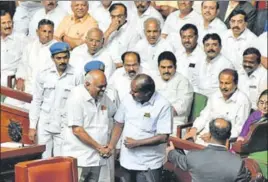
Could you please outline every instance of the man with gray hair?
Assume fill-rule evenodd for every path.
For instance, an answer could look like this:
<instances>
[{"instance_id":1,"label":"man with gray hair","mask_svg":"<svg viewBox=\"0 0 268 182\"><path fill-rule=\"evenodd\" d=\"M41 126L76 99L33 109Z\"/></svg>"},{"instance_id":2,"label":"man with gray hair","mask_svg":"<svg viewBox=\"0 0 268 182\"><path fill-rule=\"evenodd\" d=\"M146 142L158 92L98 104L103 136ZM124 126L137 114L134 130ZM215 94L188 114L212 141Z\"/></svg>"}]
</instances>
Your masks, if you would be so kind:
<instances>
[{"instance_id":1,"label":"man with gray hair","mask_svg":"<svg viewBox=\"0 0 268 182\"><path fill-rule=\"evenodd\" d=\"M158 70L158 66L157 61L158 57L162 52L167 51L174 52L173 49L165 39L161 38L161 24L159 20L155 18L148 18L144 23L144 31L146 38L141 39L136 45L134 48L134 52L135 51L141 55L141 66L142 66L147 69L150 69L157 72Z\"/></svg>"},{"instance_id":2,"label":"man with gray hair","mask_svg":"<svg viewBox=\"0 0 268 182\"><path fill-rule=\"evenodd\" d=\"M106 78L102 70L93 70L86 74L84 83L72 89L68 101L67 99L68 121L68 125L65 129L65 138L63 146L63 156L71 156L77 158L78 162L78 174L80 182L98 182L100 173L101 166L107 165L107 161L104 157L108 150L107 145L109 134L109 126L113 116L116 111L116 107L109 97L104 93L107 85Z\"/></svg>"},{"instance_id":3,"label":"man with gray hair","mask_svg":"<svg viewBox=\"0 0 268 182\"><path fill-rule=\"evenodd\" d=\"M113 151L122 133L122 143L120 157L120 163L126 175L124 177L127 182L135 181L136 182L159 182L163 164L165 157L165 148L168 137L172 132L172 108L169 102L157 92L155 90L155 84L152 78L145 74L139 74L131 81L131 91L122 102L115 116L115 126L112 134L112 138L108 146L108 151L107 156L111 155L111 151Z\"/></svg>"}]
</instances>

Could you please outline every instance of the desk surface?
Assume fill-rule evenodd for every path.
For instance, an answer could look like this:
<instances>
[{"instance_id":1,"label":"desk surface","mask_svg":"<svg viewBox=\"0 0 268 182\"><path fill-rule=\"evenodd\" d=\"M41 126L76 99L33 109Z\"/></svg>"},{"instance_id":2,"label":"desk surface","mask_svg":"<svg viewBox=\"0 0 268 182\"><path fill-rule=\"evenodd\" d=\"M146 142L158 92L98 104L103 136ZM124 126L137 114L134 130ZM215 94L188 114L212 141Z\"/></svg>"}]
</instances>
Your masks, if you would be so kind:
<instances>
[{"instance_id":1,"label":"desk surface","mask_svg":"<svg viewBox=\"0 0 268 182\"><path fill-rule=\"evenodd\" d=\"M34 154L41 153L45 151L45 145L33 145L33 146L18 148L11 148L1 147L1 152L0 159L6 159L10 158L23 156L28 155Z\"/></svg>"}]
</instances>

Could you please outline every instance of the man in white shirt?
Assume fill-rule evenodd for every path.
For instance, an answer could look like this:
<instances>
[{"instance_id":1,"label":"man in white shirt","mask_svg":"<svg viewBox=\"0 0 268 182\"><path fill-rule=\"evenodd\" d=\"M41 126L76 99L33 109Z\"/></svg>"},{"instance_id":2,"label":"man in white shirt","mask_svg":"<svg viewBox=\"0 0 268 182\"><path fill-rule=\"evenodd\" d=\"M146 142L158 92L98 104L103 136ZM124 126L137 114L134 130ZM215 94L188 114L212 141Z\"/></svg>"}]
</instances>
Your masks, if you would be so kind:
<instances>
[{"instance_id":1,"label":"man in white shirt","mask_svg":"<svg viewBox=\"0 0 268 182\"><path fill-rule=\"evenodd\" d=\"M36 30L38 26L39 21L43 19L47 19L52 21L54 24L54 30L56 30L59 24L67 14L67 13L58 6L57 1L53 0L47 1L49 0L43 0L42 2L43 8L37 11L33 16L29 24L29 34L27 35L31 36L36 37Z\"/></svg>"},{"instance_id":2,"label":"man in white shirt","mask_svg":"<svg viewBox=\"0 0 268 182\"><path fill-rule=\"evenodd\" d=\"M149 69L153 71L158 72L157 60L159 55L163 52L165 51L169 51L173 52L173 49L166 40L161 37L161 27L160 22L158 19L154 18L148 18L144 23L144 33L146 37L140 40L133 49L134 51L138 52L141 57L141 64L144 68Z\"/></svg>"},{"instance_id":3,"label":"man in white shirt","mask_svg":"<svg viewBox=\"0 0 268 182\"><path fill-rule=\"evenodd\" d=\"M66 101L69 95L72 88L82 83L82 75L76 75L73 67L68 64L70 55L70 48L68 44L62 42L58 42L53 44L50 48L51 55L54 63L51 67L39 72L36 78L33 94L33 100L32 100L29 112L30 125L29 128L29 139L35 142L37 139L37 144L46 145L46 149L43 154L43 158L49 158L53 156L62 156L62 146L64 137L62 128L64 127L64 122L66 122L66 113L67 115Z\"/></svg>"},{"instance_id":4,"label":"man in white shirt","mask_svg":"<svg viewBox=\"0 0 268 182\"><path fill-rule=\"evenodd\" d=\"M184 49L177 50L176 55L175 53L177 60L177 71L180 73L189 80L193 87L195 92L197 90L197 86L194 79L194 72L196 72L199 67L198 65L201 61L205 59L205 55L206 56L204 52L200 47L197 42L198 38L198 30L196 26L192 24L186 24L181 28L180 32L181 40Z\"/></svg>"},{"instance_id":5,"label":"man in white shirt","mask_svg":"<svg viewBox=\"0 0 268 182\"><path fill-rule=\"evenodd\" d=\"M238 80L238 75L236 71L231 69L224 69L219 76L219 85L220 91L217 92L210 97L207 104L205 108L201 113L199 117L195 120L193 126L190 130L185 136L184 139L193 138L195 142L200 144L207 145L210 136L208 132L209 132L209 124L213 119L218 118L225 118L231 122L232 124L231 138L238 137L242 129L244 123L248 117L251 108L251 104L247 96L237 88Z\"/></svg>"},{"instance_id":6,"label":"man in white shirt","mask_svg":"<svg viewBox=\"0 0 268 182\"><path fill-rule=\"evenodd\" d=\"M255 34L254 34L248 29L247 28L247 17L246 13L242 10L233 10L230 16L230 24L231 28L229 29L221 35L223 48L222 51L223 55L227 57L233 64L236 70L243 69L242 65L243 59L242 57L244 50L252 46L253 41L257 38Z\"/></svg>"},{"instance_id":7,"label":"man in white shirt","mask_svg":"<svg viewBox=\"0 0 268 182\"><path fill-rule=\"evenodd\" d=\"M226 30L227 30L227 28L225 24L217 17L219 13L219 3L216 1L203 1L201 5L202 14L203 20L199 22L199 27L198 25L199 31L199 39L201 43L202 41L204 36L209 33L215 33L219 34Z\"/></svg>"},{"instance_id":8,"label":"man in white shirt","mask_svg":"<svg viewBox=\"0 0 268 182\"><path fill-rule=\"evenodd\" d=\"M214 92L218 91L219 87L219 81L218 77L220 72L225 69L228 68L233 69L232 63L224 57L221 53L221 48L222 48L220 35L213 33L211 34L207 34L203 39L204 52L206 53L206 58L200 61L199 67L195 73L194 71L194 76L195 82L197 85L197 92L207 96L208 97L210 97Z\"/></svg>"},{"instance_id":9,"label":"man in white shirt","mask_svg":"<svg viewBox=\"0 0 268 182\"><path fill-rule=\"evenodd\" d=\"M115 70L115 65L110 54L107 50L107 49L103 48L104 41L103 32L98 28L92 28L92 29L88 31L86 38L86 43L79 46L74 49L71 54L70 64L79 72L83 73L84 65L88 62L94 60L98 60L102 61L105 65L105 74L107 79L109 79L112 74Z\"/></svg>"},{"instance_id":10,"label":"man in white shirt","mask_svg":"<svg viewBox=\"0 0 268 182\"><path fill-rule=\"evenodd\" d=\"M131 81L131 93L124 99L116 113L114 118L116 122L113 131L112 138L109 143L107 154L109 156L115 147L122 133L122 140L124 141L121 147L120 160L120 164L125 172L125 181L146 182L150 181L159 182L161 181L161 173L165 158L165 150L168 137L172 132L172 124L173 120L172 113L172 107L168 101L156 91L154 82L150 76L143 74L139 74Z\"/></svg>"},{"instance_id":11,"label":"man in white shirt","mask_svg":"<svg viewBox=\"0 0 268 182\"><path fill-rule=\"evenodd\" d=\"M261 55L258 49L254 48L249 48L244 51L243 56L243 66L244 70L241 70L240 74L239 75L240 77L238 86L249 98L251 102L252 106L252 108L256 110L257 109L257 105L258 99L260 95L263 91L267 89L267 69L266 69L260 64L261 62Z\"/></svg>"},{"instance_id":12,"label":"man in white shirt","mask_svg":"<svg viewBox=\"0 0 268 182\"><path fill-rule=\"evenodd\" d=\"M158 60L158 65L159 73L154 76L153 77L156 86L156 90L163 96L172 104L173 110L173 130L172 135L176 137L177 131L177 125L181 125L186 123L188 121L188 117L190 112L193 98L193 89L189 81L182 75L176 71L177 66L176 63L177 61L175 55L171 52L165 51L159 55Z\"/></svg>"},{"instance_id":13,"label":"man in white shirt","mask_svg":"<svg viewBox=\"0 0 268 182\"><path fill-rule=\"evenodd\" d=\"M140 56L138 53L129 51L127 52L125 52L122 56L123 63L123 67L121 68L119 68L114 72L109 81L109 87L111 87L115 89L118 93L121 102L122 102L125 96L128 95L131 89L130 88L131 82L136 75L142 73L148 73L148 71L145 71L143 67L140 66Z\"/></svg>"},{"instance_id":14,"label":"man in white shirt","mask_svg":"<svg viewBox=\"0 0 268 182\"><path fill-rule=\"evenodd\" d=\"M65 137L63 145L63 156L71 156L77 158L78 171L79 181L84 182L88 181L93 182L98 182L100 173L101 167L107 165L107 158L105 160L106 150L108 150L107 145L109 138L109 125L113 124L112 120L117 108L105 93L106 86L107 84L105 76L103 72L99 70L93 70L86 74L84 83L74 88L71 92L67 102L68 118L68 123L66 128L65 126Z\"/></svg>"},{"instance_id":15,"label":"man in white shirt","mask_svg":"<svg viewBox=\"0 0 268 182\"><path fill-rule=\"evenodd\" d=\"M121 56L124 52L128 51L135 46L137 42L139 39L138 33L136 30L135 25L134 25L128 21L127 20L127 9L125 5L121 3L113 3L109 9L110 14L111 18L111 23L109 27L105 33L104 32L105 43L106 41L106 46L111 53L112 55L113 60L116 64L116 67L122 67L122 63Z\"/></svg>"},{"instance_id":16,"label":"man in white shirt","mask_svg":"<svg viewBox=\"0 0 268 182\"><path fill-rule=\"evenodd\" d=\"M135 23L137 28L137 32L139 32L140 37L143 38L145 37L144 32L144 22L149 18L155 18L159 20L162 28L164 24L164 20L161 14L152 6L151 5L151 1L135 1L135 3L137 10L137 17L134 18L132 23ZM136 22L133 21L137 20L136 21Z\"/></svg>"},{"instance_id":17,"label":"man in white shirt","mask_svg":"<svg viewBox=\"0 0 268 182\"><path fill-rule=\"evenodd\" d=\"M165 39L170 33L178 33L183 25L190 23L196 25L198 25L202 20L202 16L193 10L192 6L193 6L194 1L184 0L179 0L181 1L177 1L179 10L172 13L168 16L165 22L162 33L162 35Z\"/></svg>"}]
</instances>

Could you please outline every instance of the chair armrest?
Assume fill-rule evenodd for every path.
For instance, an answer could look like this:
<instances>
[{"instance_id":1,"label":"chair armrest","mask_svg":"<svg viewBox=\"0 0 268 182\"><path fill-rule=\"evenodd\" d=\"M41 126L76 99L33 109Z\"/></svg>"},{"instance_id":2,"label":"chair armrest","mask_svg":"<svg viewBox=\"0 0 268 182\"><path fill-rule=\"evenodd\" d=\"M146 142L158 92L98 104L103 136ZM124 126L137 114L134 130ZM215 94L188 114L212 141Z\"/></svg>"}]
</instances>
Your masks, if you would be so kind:
<instances>
[{"instance_id":1,"label":"chair armrest","mask_svg":"<svg viewBox=\"0 0 268 182\"><path fill-rule=\"evenodd\" d=\"M9 88L13 88L12 84L12 80L16 78L15 75L9 75L7 78L7 85Z\"/></svg>"},{"instance_id":2,"label":"chair armrest","mask_svg":"<svg viewBox=\"0 0 268 182\"><path fill-rule=\"evenodd\" d=\"M183 137L181 136L182 132L182 129L188 128L193 126L193 122L190 122L182 125L178 125L177 128L177 137L179 138Z\"/></svg>"}]
</instances>

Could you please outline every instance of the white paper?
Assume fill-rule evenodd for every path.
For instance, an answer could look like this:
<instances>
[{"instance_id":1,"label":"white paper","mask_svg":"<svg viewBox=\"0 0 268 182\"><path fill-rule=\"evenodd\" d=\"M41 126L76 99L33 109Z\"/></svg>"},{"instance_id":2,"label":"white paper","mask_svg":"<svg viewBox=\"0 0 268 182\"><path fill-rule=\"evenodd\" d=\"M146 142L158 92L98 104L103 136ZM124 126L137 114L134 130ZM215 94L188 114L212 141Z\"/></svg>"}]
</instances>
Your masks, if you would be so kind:
<instances>
[{"instance_id":1,"label":"white paper","mask_svg":"<svg viewBox=\"0 0 268 182\"><path fill-rule=\"evenodd\" d=\"M4 142L6 143L1 143L1 147L10 148L21 148L22 147L22 143L12 142ZM24 146L30 146L30 144L24 144Z\"/></svg>"}]
</instances>

